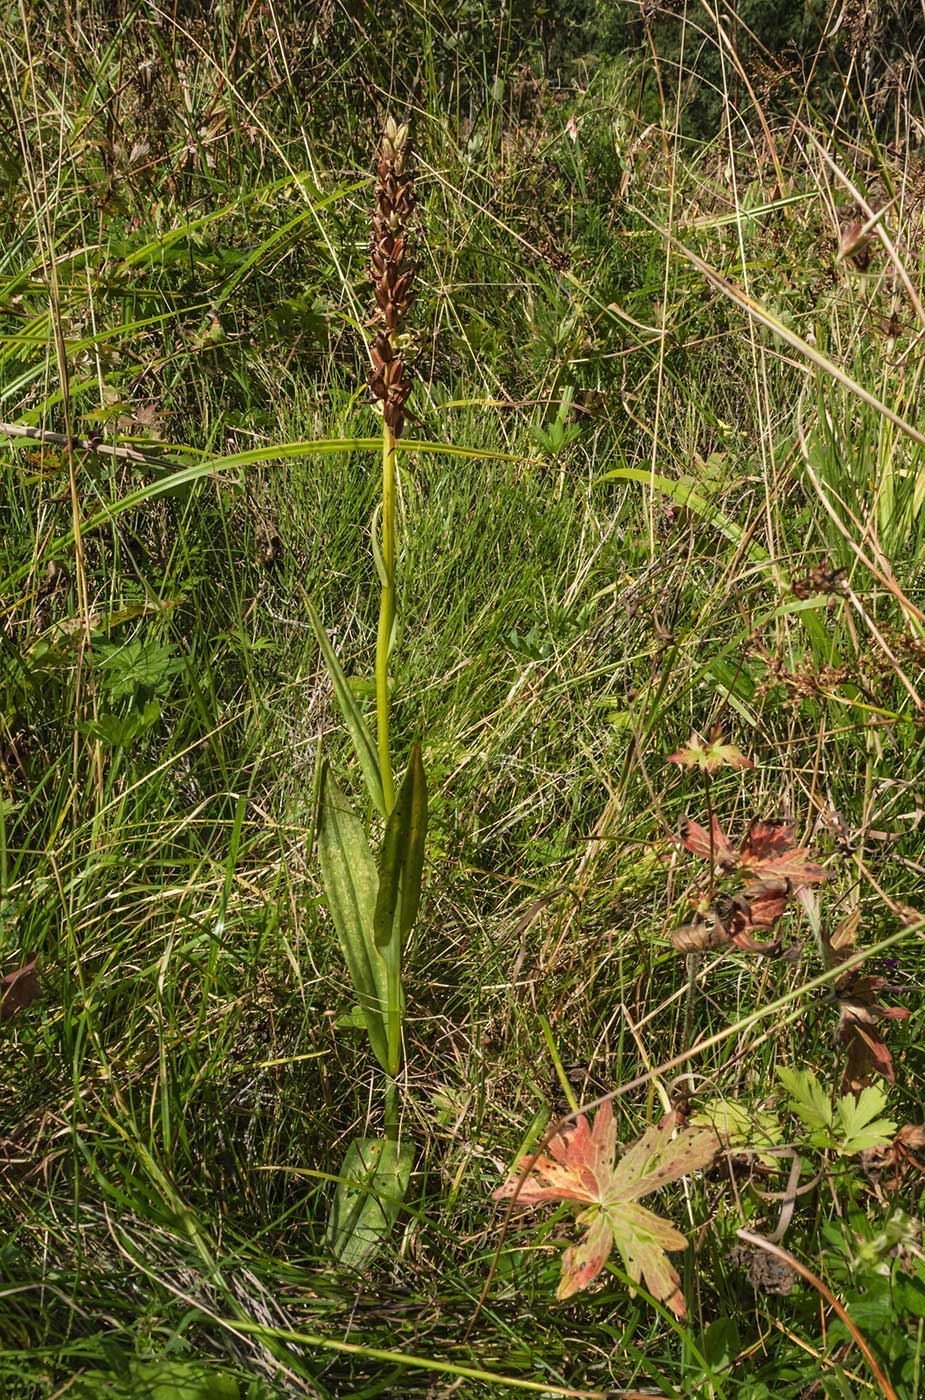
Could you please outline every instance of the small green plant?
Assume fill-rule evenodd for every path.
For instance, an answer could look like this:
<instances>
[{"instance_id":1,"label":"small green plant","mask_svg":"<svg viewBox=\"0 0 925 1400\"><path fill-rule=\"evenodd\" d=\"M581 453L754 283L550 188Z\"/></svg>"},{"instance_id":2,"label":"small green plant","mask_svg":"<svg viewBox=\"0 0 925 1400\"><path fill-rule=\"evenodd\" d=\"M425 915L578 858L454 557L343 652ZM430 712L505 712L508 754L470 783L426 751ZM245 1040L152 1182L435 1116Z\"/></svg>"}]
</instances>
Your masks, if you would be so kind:
<instances>
[{"instance_id":1,"label":"small green plant","mask_svg":"<svg viewBox=\"0 0 925 1400\"><path fill-rule=\"evenodd\" d=\"M896 1133L896 1123L881 1116L887 1106L887 1094L879 1085L866 1087L857 1095L845 1094L832 1103L813 1071L778 1067L778 1076L788 1095L789 1107L808 1131L810 1147L850 1157L888 1143Z\"/></svg>"},{"instance_id":2,"label":"small green plant","mask_svg":"<svg viewBox=\"0 0 925 1400\"><path fill-rule=\"evenodd\" d=\"M382 412L382 495L373 547L381 588L375 664L377 734L373 736L316 611L308 599L306 606L334 687L376 817L385 825L377 864L365 825L326 768L322 775L318 829L318 850L328 904L373 1052L385 1076L384 1141L362 1137L348 1148L329 1224L328 1241L339 1262L355 1267L371 1255L388 1232L408 1188L413 1158L411 1146L399 1141L397 1077L401 1068L404 1001L402 954L418 913L427 821L427 793L420 744L413 745L404 777L396 793L391 756L389 705L389 660L396 624L396 540L395 511L397 444L404 426L404 407L411 388L404 355L404 325L412 294L413 265L409 255L407 222L414 202L408 127L388 119L381 141L372 224L371 278L374 286L378 327L372 349L371 388Z\"/></svg>"}]
</instances>

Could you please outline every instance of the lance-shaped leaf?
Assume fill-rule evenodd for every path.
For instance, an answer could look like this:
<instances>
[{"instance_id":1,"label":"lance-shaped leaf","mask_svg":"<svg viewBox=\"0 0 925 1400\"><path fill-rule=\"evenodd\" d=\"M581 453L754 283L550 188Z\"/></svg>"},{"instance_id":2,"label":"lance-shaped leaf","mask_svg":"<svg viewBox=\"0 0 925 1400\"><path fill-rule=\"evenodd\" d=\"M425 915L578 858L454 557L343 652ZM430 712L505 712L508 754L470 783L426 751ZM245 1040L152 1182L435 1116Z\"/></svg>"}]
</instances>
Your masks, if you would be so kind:
<instances>
[{"instance_id":1,"label":"lance-shaped leaf","mask_svg":"<svg viewBox=\"0 0 925 1400\"><path fill-rule=\"evenodd\" d=\"M322 778L318 833L318 848L324 887L332 918L375 1055L384 1069L389 1070L389 1049L386 1021L389 987L388 969L375 944L374 923L379 878L363 826L329 772L325 770Z\"/></svg>"},{"instance_id":2,"label":"lance-shaped leaf","mask_svg":"<svg viewBox=\"0 0 925 1400\"><path fill-rule=\"evenodd\" d=\"M375 953L382 961L386 975L384 1009L388 1051L385 1067L389 1074L397 1075L401 1060L401 1032L404 1008L401 968L404 945L415 920L419 904L427 814L427 796L420 746L416 744L386 827L381 858L374 921Z\"/></svg>"},{"instance_id":3,"label":"lance-shaped leaf","mask_svg":"<svg viewBox=\"0 0 925 1400\"><path fill-rule=\"evenodd\" d=\"M382 851L375 919L376 944L380 949L386 946L397 932L402 946L413 927L419 907L427 822L427 792L420 743L413 746L408 767L386 827Z\"/></svg>"},{"instance_id":4,"label":"lance-shaped leaf","mask_svg":"<svg viewBox=\"0 0 925 1400\"><path fill-rule=\"evenodd\" d=\"M334 687L335 693L357 756L370 798L380 815L385 819L386 811L377 748L319 616L311 601L303 591L303 601Z\"/></svg>"},{"instance_id":5,"label":"lance-shaped leaf","mask_svg":"<svg viewBox=\"0 0 925 1400\"><path fill-rule=\"evenodd\" d=\"M651 1128L614 1163L616 1142L612 1108L609 1100L599 1109L592 1129L584 1115L550 1140L548 1154L522 1158L518 1170L494 1194L496 1199L515 1197L525 1205L557 1200L577 1202L587 1206L577 1220L586 1230L578 1244L565 1251L557 1297L563 1299L588 1286L603 1267L615 1245L621 1255L627 1275L633 1283L643 1282L651 1294L683 1317L685 1308L678 1275L665 1251L684 1249L687 1239L668 1222L637 1203L641 1197L709 1164L718 1150L718 1137L711 1129L685 1130L674 1136L674 1118L670 1115L662 1125Z\"/></svg>"},{"instance_id":6,"label":"lance-shaped leaf","mask_svg":"<svg viewBox=\"0 0 925 1400\"><path fill-rule=\"evenodd\" d=\"M327 1243L337 1261L343 1267L355 1270L367 1263L378 1250L390 1231L409 1186L414 1154L412 1145L391 1140L363 1138L353 1141L346 1153L328 1223Z\"/></svg>"}]
</instances>

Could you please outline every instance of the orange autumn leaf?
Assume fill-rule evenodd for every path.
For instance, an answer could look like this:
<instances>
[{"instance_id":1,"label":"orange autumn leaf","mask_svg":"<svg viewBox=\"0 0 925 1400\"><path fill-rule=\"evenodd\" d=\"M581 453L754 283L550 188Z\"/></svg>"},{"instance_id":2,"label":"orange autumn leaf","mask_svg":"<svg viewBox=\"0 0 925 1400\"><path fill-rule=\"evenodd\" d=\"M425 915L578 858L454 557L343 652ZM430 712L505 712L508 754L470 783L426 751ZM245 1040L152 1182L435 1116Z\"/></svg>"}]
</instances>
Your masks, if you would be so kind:
<instances>
[{"instance_id":1,"label":"orange autumn leaf","mask_svg":"<svg viewBox=\"0 0 925 1400\"><path fill-rule=\"evenodd\" d=\"M592 1128L584 1115L550 1139L548 1153L522 1158L517 1169L493 1195L496 1200L515 1198L525 1205L568 1201L586 1206L576 1220L585 1231L578 1243L564 1251L557 1297L563 1300L588 1287L601 1271L615 1246L620 1253L627 1274L635 1285L643 1281L649 1292L681 1318L686 1311L679 1278L666 1253L686 1248L687 1240L671 1223L638 1204L639 1198L711 1163L719 1146L712 1130L683 1130L674 1137L674 1115L658 1126L651 1127L616 1160L616 1131L610 1101L599 1108Z\"/></svg>"}]
</instances>

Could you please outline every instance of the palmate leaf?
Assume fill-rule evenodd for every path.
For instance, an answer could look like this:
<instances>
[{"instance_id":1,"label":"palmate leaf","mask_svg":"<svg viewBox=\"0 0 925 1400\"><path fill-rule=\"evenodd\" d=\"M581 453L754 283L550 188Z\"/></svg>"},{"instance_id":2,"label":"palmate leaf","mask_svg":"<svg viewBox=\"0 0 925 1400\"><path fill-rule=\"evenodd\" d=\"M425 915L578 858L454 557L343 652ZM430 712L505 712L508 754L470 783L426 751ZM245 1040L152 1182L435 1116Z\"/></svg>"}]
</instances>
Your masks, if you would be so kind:
<instances>
[{"instance_id":1,"label":"palmate leaf","mask_svg":"<svg viewBox=\"0 0 925 1400\"><path fill-rule=\"evenodd\" d=\"M666 1220L638 1204L626 1202L607 1210L606 1217L615 1244L623 1260L626 1272L634 1284L643 1282L650 1293L682 1318L687 1310L680 1287L680 1277L665 1252L683 1250L687 1245L686 1237Z\"/></svg>"},{"instance_id":2,"label":"palmate leaf","mask_svg":"<svg viewBox=\"0 0 925 1400\"><path fill-rule=\"evenodd\" d=\"M791 823L756 820L752 822L740 848L736 850L717 819L713 815L709 832L694 820L688 820L681 830L681 842L684 849L701 858L710 860L726 874L738 869L761 880L789 880L795 888L816 883L828 878L827 873L808 859L808 847L794 847L794 829Z\"/></svg>"},{"instance_id":3,"label":"palmate leaf","mask_svg":"<svg viewBox=\"0 0 925 1400\"><path fill-rule=\"evenodd\" d=\"M828 1096L813 1071L777 1067L777 1074L789 1097L789 1106L810 1133L829 1135L831 1131L833 1120L833 1110Z\"/></svg>"},{"instance_id":4,"label":"palmate leaf","mask_svg":"<svg viewBox=\"0 0 925 1400\"><path fill-rule=\"evenodd\" d=\"M680 1317L686 1312L679 1278L666 1253L685 1248L687 1240L672 1224L637 1203L639 1198L709 1164L718 1150L718 1139L712 1129L684 1130L675 1135L675 1120L671 1114L660 1126L652 1127L615 1162L615 1125L609 1100L598 1111L592 1129L584 1115L549 1141L549 1153L521 1159L518 1170L494 1193L495 1200L515 1197L524 1204L569 1201L587 1206L577 1220L586 1230L578 1244L565 1251L557 1297L564 1299L587 1287L602 1270L614 1247L620 1252L627 1275L633 1283L643 1282L650 1293Z\"/></svg>"},{"instance_id":5,"label":"palmate leaf","mask_svg":"<svg viewBox=\"0 0 925 1400\"><path fill-rule=\"evenodd\" d=\"M687 745L670 755L668 761L684 767L708 773L712 773L725 766L741 770L754 769L754 763L746 757L736 745L725 743L721 730L715 729L705 740L696 730L692 730Z\"/></svg>"},{"instance_id":6,"label":"palmate leaf","mask_svg":"<svg viewBox=\"0 0 925 1400\"><path fill-rule=\"evenodd\" d=\"M880 1116L887 1105L887 1095L880 1085L865 1087L859 1095L846 1094L837 1103L837 1117L842 1136L839 1148L841 1155L852 1155L886 1145L892 1140L897 1130L897 1122Z\"/></svg>"},{"instance_id":7,"label":"palmate leaf","mask_svg":"<svg viewBox=\"0 0 925 1400\"><path fill-rule=\"evenodd\" d=\"M808 847L794 847L794 828L792 824L756 820L751 823L741 849L740 860L741 866L761 878L789 879L796 887L824 881L828 875L819 866L807 859L809 852Z\"/></svg>"},{"instance_id":8,"label":"palmate leaf","mask_svg":"<svg viewBox=\"0 0 925 1400\"><path fill-rule=\"evenodd\" d=\"M815 1074L807 1070L795 1070L779 1067L777 1073L789 1096L789 1105L810 1133L810 1142L814 1146L836 1151L844 1157L886 1145L896 1133L896 1122L880 1117L887 1104L887 1093L879 1086L866 1087L858 1095L844 1094L833 1106Z\"/></svg>"}]
</instances>

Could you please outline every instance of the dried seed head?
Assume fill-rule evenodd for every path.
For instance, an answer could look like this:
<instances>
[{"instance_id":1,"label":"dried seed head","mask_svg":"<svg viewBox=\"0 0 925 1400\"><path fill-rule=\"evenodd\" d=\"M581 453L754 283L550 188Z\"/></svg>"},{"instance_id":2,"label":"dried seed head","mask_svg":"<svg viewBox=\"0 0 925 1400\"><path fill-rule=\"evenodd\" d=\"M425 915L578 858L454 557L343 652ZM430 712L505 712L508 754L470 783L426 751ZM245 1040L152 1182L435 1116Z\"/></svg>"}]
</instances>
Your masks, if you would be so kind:
<instances>
[{"instance_id":1,"label":"dried seed head","mask_svg":"<svg viewBox=\"0 0 925 1400\"><path fill-rule=\"evenodd\" d=\"M398 125L391 116L385 122L377 164L377 179L371 225L370 275L376 308L372 321L377 330L371 356L370 387L375 398L381 402L383 418L395 437L400 437L404 424L404 405L411 391L411 382L404 359L402 340L405 319L414 299L412 285L415 269L410 257L407 224L414 206L414 180L407 170L411 152L408 124Z\"/></svg>"}]
</instances>

